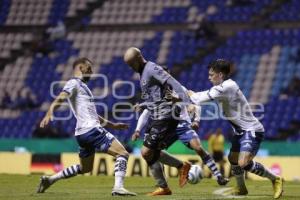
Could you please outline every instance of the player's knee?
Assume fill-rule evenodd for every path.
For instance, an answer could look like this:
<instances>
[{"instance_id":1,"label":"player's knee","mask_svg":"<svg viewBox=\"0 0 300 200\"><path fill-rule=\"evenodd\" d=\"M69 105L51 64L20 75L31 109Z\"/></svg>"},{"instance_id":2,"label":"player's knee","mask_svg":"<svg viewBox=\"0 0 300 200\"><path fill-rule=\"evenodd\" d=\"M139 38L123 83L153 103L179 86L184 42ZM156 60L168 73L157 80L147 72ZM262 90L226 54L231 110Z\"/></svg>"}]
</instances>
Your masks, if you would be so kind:
<instances>
[{"instance_id":1,"label":"player's knee","mask_svg":"<svg viewBox=\"0 0 300 200\"><path fill-rule=\"evenodd\" d=\"M153 151L146 149L142 149L141 153L143 157L144 158L148 165L152 165L154 163L158 160L160 155L160 151Z\"/></svg>"},{"instance_id":2,"label":"player's knee","mask_svg":"<svg viewBox=\"0 0 300 200\"><path fill-rule=\"evenodd\" d=\"M118 156L122 156L128 158L129 157L129 153L124 149L124 150L118 152L117 155Z\"/></svg>"},{"instance_id":3,"label":"player's knee","mask_svg":"<svg viewBox=\"0 0 300 200\"><path fill-rule=\"evenodd\" d=\"M239 166L244 169L249 163L249 160L245 159L241 159L243 160L239 160L238 163Z\"/></svg>"},{"instance_id":4,"label":"player's knee","mask_svg":"<svg viewBox=\"0 0 300 200\"><path fill-rule=\"evenodd\" d=\"M203 156L207 155L207 152L201 147L203 146L198 146L193 148L196 153L202 157Z\"/></svg>"},{"instance_id":5,"label":"player's knee","mask_svg":"<svg viewBox=\"0 0 300 200\"><path fill-rule=\"evenodd\" d=\"M147 160L147 157L148 159L151 155L151 152L147 149L142 148L144 149L141 150L141 154L144 159Z\"/></svg>"},{"instance_id":6,"label":"player's knee","mask_svg":"<svg viewBox=\"0 0 300 200\"><path fill-rule=\"evenodd\" d=\"M247 163L243 168L242 166L242 168L247 171L250 171L252 169L253 165L254 164L252 160L248 162Z\"/></svg>"}]
</instances>

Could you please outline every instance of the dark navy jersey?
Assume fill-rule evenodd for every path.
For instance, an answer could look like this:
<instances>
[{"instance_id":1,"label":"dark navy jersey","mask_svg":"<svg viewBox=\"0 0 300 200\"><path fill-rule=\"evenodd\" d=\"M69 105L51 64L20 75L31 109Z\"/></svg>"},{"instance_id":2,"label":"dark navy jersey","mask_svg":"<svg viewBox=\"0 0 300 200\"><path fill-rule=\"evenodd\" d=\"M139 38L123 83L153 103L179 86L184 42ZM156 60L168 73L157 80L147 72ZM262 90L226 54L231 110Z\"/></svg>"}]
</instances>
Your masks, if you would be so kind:
<instances>
[{"instance_id":1,"label":"dark navy jersey","mask_svg":"<svg viewBox=\"0 0 300 200\"><path fill-rule=\"evenodd\" d=\"M141 89L142 93L142 98L145 102L143 103L147 108L150 112L150 117L153 119L163 119L170 118L172 114L172 103L166 94L169 87L165 82L172 76L165 71L162 67L152 62L147 62L141 75L140 82Z\"/></svg>"}]
</instances>

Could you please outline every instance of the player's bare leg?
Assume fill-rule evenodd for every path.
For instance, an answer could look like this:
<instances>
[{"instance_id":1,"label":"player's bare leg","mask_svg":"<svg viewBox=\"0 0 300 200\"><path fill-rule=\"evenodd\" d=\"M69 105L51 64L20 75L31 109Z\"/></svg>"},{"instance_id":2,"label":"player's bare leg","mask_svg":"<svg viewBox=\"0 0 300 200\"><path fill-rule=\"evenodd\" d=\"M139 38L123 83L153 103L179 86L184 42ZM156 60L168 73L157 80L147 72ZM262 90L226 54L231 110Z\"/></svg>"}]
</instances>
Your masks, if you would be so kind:
<instances>
[{"instance_id":1,"label":"player's bare leg","mask_svg":"<svg viewBox=\"0 0 300 200\"><path fill-rule=\"evenodd\" d=\"M239 156L239 158L238 163L240 167L247 171L255 174L259 176L267 178L272 182L274 193L274 198L276 199L280 198L283 192L283 178L274 174L268 169L264 167L261 163L253 161L254 155L253 155L249 152L241 152Z\"/></svg>"},{"instance_id":2,"label":"player's bare leg","mask_svg":"<svg viewBox=\"0 0 300 200\"><path fill-rule=\"evenodd\" d=\"M121 143L116 139L114 139L110 147L107 152L109 154L115 157L116 157L115 168L115 183L112 191L112 195L115 196L136 196L136 193L131 192L124 188L124 180L127 168L127 162L129 155L128 153Z\"/></svg>"},{"instance_id":3,"label":"player's bare leg","mask_svg":"<svg viewBox=\"0 0 300 200\"><path fill-rule=\"evenodd\" d=\"M216 178L219 185L226 185L229 181L228 179L223 177L223 176L218 169L215 162L209 153L203 148L201 144L200 139L196 138L195 138L190 141L190 146L201 158L204 163L211 171Z\"/></svg>"},{"instance_id":4,"label":"player's bare leg","mask_svg":"<svg viewBox=\"0 0 300 200\"><path fill-rule=\"evenodd\" d=\"M43 193L53 184L57 181L61 179L64 179L73 177L77 175L78 174L88 173L88 172L92 171L93 167L94 158L94 154L84 158L80 158L80 164L74 165L71 166L51 176L42 176L40 179L40 183L37 190L37 193Z\"/></svg>"}]
</instances>

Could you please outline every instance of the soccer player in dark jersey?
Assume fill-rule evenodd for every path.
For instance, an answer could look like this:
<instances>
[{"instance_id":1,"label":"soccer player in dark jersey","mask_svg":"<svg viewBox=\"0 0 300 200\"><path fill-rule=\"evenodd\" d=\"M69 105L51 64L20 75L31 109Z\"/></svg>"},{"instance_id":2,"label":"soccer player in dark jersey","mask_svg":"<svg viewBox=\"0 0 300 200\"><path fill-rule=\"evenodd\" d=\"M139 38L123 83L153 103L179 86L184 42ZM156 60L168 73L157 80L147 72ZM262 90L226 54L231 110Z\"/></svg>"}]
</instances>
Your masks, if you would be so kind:
<instances>
[{"instance_id":1,"label":"soccer player in dark jersey","mask_svg":"<svg viewBox=\"0 0 300 200\"><path fill-rule=\"evenodd\" d=\"M201 158L204 163L211 171L216 178L219 185L225 185L228 183L228 179L223 177L210 154L202 147L201 142L199 137L194 129L199 128L200 117L201 107L193 104L185 105L180 105L181 110L179 119L179 123L175 131L178 137L173 139L179 140L189 148L194 150ZM151 121L149 118L150 113L146 108L140 116L137 124L134 134L132 136L133 140L134 139L138 138L142 129ZM173 100L179 101L176 93L170 87L166 92L166 98ZM162 164L168 164L163 162L166 160L161 158L165 157L165 152L163 151L160 158L162 160ZM168 73L168 68L163 67ZM186 88L183 89L186 90Z\"/></svg>"},{"instance_id":2,"label":"soccer player in dark jersey","mask_svg":"<svg viewBox=\"0 0 300 200\"><path fill-rule=\"evenodd\" d=\"M154 177L158 182L162 182L163 170L161 165L158 161L162 150L170 146L174 141L174 137L177 137L175 131L179 121L178 119L180 114L180 107L175 105L173 102L165 98L165 91L170 85L184 102L190 103L190 100L186 92L178 81L176 80L160 66L152 62L145 60L140 50L134 47L130 47L124 54L124 61L136 72L140 74L140 85L142 92L142 99L145 101L140 105L150 111L151 124L145 132L145 136L141 154L148 164ZM181 187L186 184L187 180L188 172L191 166L189 163L186 162L181 164L179 172L179 184ZM152 193L152 195L162 195L171 194L167 187L161 187Z\"/></svg>"}]
</instances>

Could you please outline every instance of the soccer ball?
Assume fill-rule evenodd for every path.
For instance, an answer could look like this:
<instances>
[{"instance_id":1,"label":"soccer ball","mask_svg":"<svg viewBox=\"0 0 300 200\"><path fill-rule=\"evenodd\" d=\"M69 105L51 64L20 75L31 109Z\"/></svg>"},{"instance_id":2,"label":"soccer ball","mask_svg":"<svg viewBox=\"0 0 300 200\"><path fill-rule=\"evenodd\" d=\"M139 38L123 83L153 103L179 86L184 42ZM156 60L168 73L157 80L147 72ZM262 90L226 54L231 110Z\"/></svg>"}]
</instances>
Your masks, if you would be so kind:
<instances>
[{"instance_id":1,"label":"soccer ball","mask_svg":"<svg viewBox=\"0 0 300 200\"><path fill-rule=\"evenodd\" d=\"M196 184L203 178L202 173L202 168L198 165L192 165L189 171L188 176L188 182L191 184Z\"/></svg>"}]
</instances>

